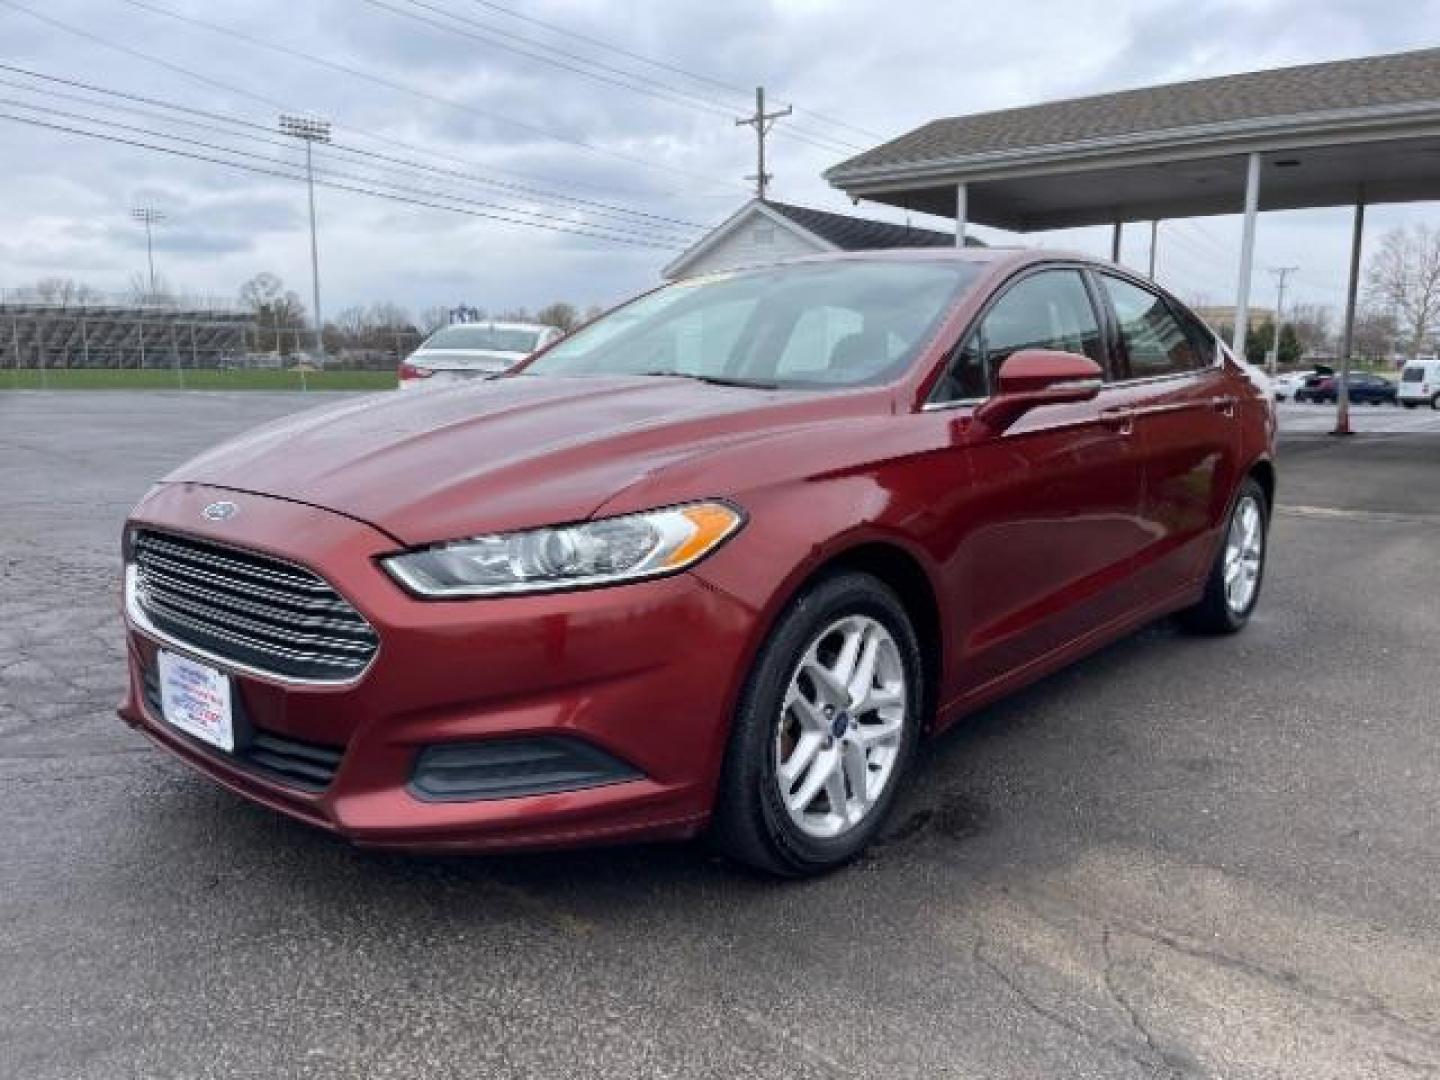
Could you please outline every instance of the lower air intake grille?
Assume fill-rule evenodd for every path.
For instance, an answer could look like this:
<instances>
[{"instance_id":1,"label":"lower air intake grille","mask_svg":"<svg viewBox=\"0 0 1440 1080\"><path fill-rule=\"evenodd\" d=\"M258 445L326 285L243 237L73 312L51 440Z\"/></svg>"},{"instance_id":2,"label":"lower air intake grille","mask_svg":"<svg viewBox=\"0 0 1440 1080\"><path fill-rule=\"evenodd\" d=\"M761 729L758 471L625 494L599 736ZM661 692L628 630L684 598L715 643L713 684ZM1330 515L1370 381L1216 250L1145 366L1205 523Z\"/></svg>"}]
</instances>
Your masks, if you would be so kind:
<instances>
[{"instance_id":1,"label":"lower air intake grille","mask_svg":"<svg viewBox=\"0 0 1440 1080\"><path fill-rule=\"evenodd\" d=\"M245 769L300 790L317 793L325 790L333 779L343 755L343 748L306 742L253 727L244 712L243 704L237 695L232 695L232 707L235 711L235 727L239 741L234 752L227 752L200 742L175 729L180 736L196 747ZM157 670L151 665L144 673L145 701L151 715L158 719L164 717Z\"/></svg>"},{"instance_id":2,"label":"lower air intake grille","mask_svg":"<svg viewBox=\"0 0 1440 1080\"><path fill-rule=\"evenodd\" d=\"M254 552L173 534L141 531L134 535L135 601L156 631L221 659L281 677L322 682L346 682L362 673L378 648L378 637L368 622L322 578L303 567Z\"/></svg>"},{"instance_id":3,"label":"lower air intake grille","mask_svg":"<svg viewBox=\"0 0 1440 1080\"><path fill-rule=\"evenodd\" d=\"M434 802L477 801L572 791L638 779L641 773L592 744L564 736L536 736L428 746L418 755L409 789L421 800Z\"/></svg>"}]
</instances>

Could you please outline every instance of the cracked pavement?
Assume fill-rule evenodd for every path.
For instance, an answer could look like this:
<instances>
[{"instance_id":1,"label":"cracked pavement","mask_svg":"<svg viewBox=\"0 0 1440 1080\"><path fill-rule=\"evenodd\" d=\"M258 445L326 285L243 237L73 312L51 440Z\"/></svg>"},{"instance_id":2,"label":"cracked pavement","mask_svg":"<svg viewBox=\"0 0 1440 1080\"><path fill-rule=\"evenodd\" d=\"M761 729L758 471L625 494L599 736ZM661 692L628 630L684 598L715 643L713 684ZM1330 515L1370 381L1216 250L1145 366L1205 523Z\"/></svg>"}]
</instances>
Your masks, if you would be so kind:
<instances>
[{"instance_id":1,"label":"cracked pavement","mask_svg":"<svg viewBox=\"0 0 1440 1080\"><path fill-rule=\"evenodd\" d=\"M1440 628L1440 437L1296 438L1284 444L1274 555L1257 621L1237 639L1194 640L1161 623L992 708L930 746L881 844L857 866L823 880L785 885L749 877L694 846L627 848L499 859L411 858L361 852L239 800L157 753L112 716L122 679L117 534L127 509L168 466L228 434L319 400L294 394L0 394L0 811L6 824L0 879L0 1075L39 1080L236 1077L1411 1077L1440 1076L1440 701L1434 687Z\"/></svg>"}]
</instances>

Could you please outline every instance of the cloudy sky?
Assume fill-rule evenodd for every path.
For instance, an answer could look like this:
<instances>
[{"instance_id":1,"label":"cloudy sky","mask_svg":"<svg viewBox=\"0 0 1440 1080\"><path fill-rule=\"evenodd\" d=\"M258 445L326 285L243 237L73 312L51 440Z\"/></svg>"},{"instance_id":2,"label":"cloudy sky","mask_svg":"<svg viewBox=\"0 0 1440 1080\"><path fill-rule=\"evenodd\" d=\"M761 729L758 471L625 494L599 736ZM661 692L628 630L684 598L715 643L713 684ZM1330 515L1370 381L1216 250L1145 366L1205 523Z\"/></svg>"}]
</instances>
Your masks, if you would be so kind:
<instances>
[{"instance_id":1,"label":"cloudy sky","mask_svg":"<svg viewBox=\"0 0 1440 1080\"><path fill-rule=\"evenodd\" d=\"M819 178L826 166L929 119L1216 74L1437 45L1440 0L1015 0L1009 3L910 0L0 0L0 289L59 274L118 291L145 265L144 236L129 209L152 205L167 216L156 231L156 269L173 288L227 298L253 273L269 269L309 298L303 152L273 132L282 109L331 118L336 148L316 155L317 171L337 186L318 189L325 312L390 299L414 309L465 302L492 310L564 300L609 303L650 284L673 253L743 202L754 153L751 132L733 125L755 83L796 108L770 142L774 197L843 211L849 204ZM1256 278L1262 304L1270 298L1267 265L1295 265L1298 300L1337 305L1343 290L1349 213L1340 209L1266 214L1259 229ZM1168 226L1160 247L1160 277L1187 298L1224 301L1233 289L1239 219L1221 216ZM1025 242L1108 252L1108 229L1030 235ZM1397 223L1440 216L1440 204L1375 208L1370 236ZM79 130L247 166L252 171L77 134ZM1131 228L1123 257L1138 267L1146 260L1147 230ZM976 230L987 239L1016 242L1004 232Z\"/></svg>"}]
</instances>

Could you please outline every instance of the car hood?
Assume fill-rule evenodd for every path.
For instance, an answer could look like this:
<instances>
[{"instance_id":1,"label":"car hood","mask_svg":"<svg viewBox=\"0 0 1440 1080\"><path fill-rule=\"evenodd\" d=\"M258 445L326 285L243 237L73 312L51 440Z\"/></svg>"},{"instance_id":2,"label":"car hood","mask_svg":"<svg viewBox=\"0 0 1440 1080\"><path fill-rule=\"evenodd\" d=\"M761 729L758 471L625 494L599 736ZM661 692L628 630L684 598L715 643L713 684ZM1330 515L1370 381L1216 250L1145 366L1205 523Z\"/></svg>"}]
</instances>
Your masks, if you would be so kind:
<instances>
[{"instance_id":1,"label":"car hood","mask_svg":"<svg viewBox=\"0 0 1440 1080\"><path fill-rule=\"evenodd\" d=\"M563 378L520 376L415 395L375 395L279 420L214 448L173 471L164 481L196 483L272 496L325 508L376 526L405 544L421 544L482 533L584 519L620 491L667 466L725 444L802 422L792 406L801 394L717 386L670 378ZM704 491L693 496L721 496L727 492Z\"/></svg>"}]
</instances>

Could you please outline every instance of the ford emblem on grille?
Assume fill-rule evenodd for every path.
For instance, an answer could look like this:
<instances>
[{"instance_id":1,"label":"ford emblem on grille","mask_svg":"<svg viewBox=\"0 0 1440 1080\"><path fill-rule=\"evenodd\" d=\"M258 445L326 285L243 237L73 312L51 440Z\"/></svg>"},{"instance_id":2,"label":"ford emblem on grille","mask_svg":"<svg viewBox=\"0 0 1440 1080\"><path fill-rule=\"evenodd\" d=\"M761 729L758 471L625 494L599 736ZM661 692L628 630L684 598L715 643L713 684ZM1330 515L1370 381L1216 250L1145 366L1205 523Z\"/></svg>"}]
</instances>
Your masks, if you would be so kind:
<instances>
[{"instance_id":1,"label":"ford emblem on grille","mask_svg":"<svg viewBox=\"0 0 1440 1080\"><path fill-rule=\"evenodd\" d=\"M202 512L203 517L212 521L222 521L230 519L238 513L239 507L232 501L217 501L206 506Z\"/></svg>"}]
</instances>

